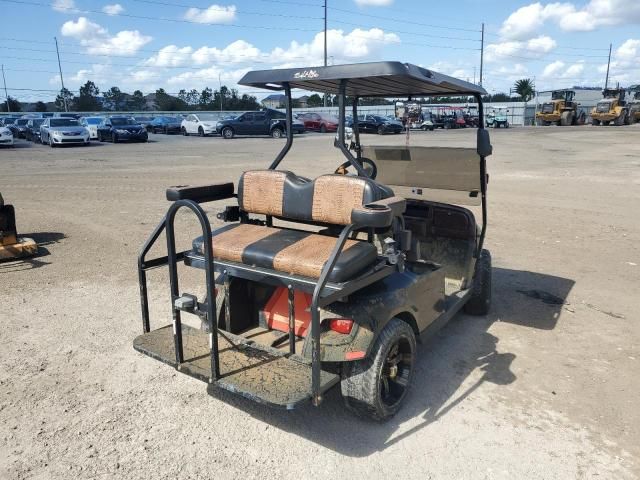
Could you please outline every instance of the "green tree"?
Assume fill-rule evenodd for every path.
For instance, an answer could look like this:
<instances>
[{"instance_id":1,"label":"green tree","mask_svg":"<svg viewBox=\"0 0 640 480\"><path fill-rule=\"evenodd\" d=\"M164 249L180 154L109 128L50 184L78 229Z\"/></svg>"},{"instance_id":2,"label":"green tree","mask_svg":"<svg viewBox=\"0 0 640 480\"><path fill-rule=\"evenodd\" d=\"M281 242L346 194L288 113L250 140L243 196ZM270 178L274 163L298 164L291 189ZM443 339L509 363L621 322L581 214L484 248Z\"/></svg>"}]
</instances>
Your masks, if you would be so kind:
<instances>
[{"instance_id":1,"label":"green tree","mask_svg":"<svg viewBox=\"0 0 640 480\"><path fill-rule=\"evenodd\" d=\"M37 101L35 105L35 111L38 112L47 112L47 106L44 102L40 101Z\"/></svg>"},{"instance_id":2,"label":"green tree","mask_svg":"<svg viewBox=\"0 0 640 480\"><path fill-rule=\"evenodd\" d=\"M137 111L146 110L146 101L143 94L140 90L135 90L131 96L127 100L127 108L131 110Z\"/></svg>"},{"instance_id":3,"label":"green tree","mask_svg":"<svg viewBox=\"0 0 640 480\"><path fill-rule=\"evenodd\" d=\"M323 106L324 102L322 98L319 94L313 94L308 97L307 102L308 107L316 107Z\"/></svg>"},{"instance_id":4,"label":"green tree","mask_svg":"<svg viewBox=\"0 0 640 480\"><path fill-rule=\"evenodd\" d=\"M0 104L0 111L5 112L7 112L7 104L8 102L9 110L12 112L20 112L22 111L22 107L20 102L16 99L10 96L8 96L6 100Z\"/></svg>"},{"instance_id":5,"label":"green tree","mask_svg":"<svg viewBox=\"0 0 640 480\"><path fill-rule=\"evenodd\" d=\"M200 94L199 99L199 108L202 110L208 110L212 109L213 105L213 101L214 97L213 92L210 87L205 87Z\"/></svg>"},{"instance_id":6,"label":"green tree","mask_svg":"<svg viewBox=\"0 0 640 480\"><path fill-rule=\"evenodd\" d=\"M79 95L74 104L74 109L77 111L82 112L101 111L101 104L97 97L100 92L94 82L88 80L79 90Z\"/></svg>"},{"instance_id":7,"label":"green tree","mask_svg":"<svg viewBox=\"0 0 640 480\"><path fill-rule=\"evenodd\" d=\"M166 92L164 89L160 88L161 89L156 90L156 96L155 100L156 108L161 111L178 111L187 109L186 102L178 98L168 94Z\"/></svg>"},{"instance_id":8,"label":"green tree","mask_svg":"<svg viewBox=\"0 0 640 480\"><path fill-rule=\"evenodd\" d=\"M65 100L66 104L68 110L73 110L75 102L75 98L74 94L64 87L57 96L55 100L55 106L57 111L65 111Z\"/></svg>"},{"instance_id":9,"label":"green tree","mask_svg":"<svg viewBox=\"0 0 640 480\"><path fill-rule=\"evenodd\" d=\"M526 79L521 79L515 82L514 89L517 94L521 97L522 101L527 102L531 100L535 94L535 86L533 81L528 78L524 78Z\"/></svg>"},{"instance_id":10,"label":"green tree","mask_svg":"<svg viewBox=\"0 0 640 480\"><path fill-rule=\"evenodd\" d=\"M105 101L108 102L110 109L117 111L121 111L126 109L126 94L117 87L113 86L103 94Z\"/></svg>"}]
</instances>

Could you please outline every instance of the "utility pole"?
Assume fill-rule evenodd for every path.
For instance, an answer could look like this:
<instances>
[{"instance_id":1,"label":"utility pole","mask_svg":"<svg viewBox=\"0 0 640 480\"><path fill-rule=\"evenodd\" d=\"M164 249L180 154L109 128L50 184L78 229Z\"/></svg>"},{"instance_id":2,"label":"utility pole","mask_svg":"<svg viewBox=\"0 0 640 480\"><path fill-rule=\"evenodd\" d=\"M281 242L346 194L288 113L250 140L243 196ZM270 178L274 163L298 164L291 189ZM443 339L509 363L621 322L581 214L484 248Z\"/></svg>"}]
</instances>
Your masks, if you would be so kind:
<instances>
[{"instance_id":1,"label":"utility pole","mask_svg":"<svg viewBox=\"0 0 640 480\"><path fill-rule=\"evenodd\" d=\"M327 0L324 0L324 67L328 66L327 65ZM325 92L324 97L324 107L327 107L327 92Z\"/></svg>"},{"instance_id":2,"label":"utility pole","mask_svg":"<svg viewBox=\"0 0 640 480\"><path fill-rule=\"evenodd\" d=\"M220 105L220 111L222 115L223 109L223 101L222 88L221 79L221 75L219 72L219 87Z\"/></svg>"},{"instance_id":3,"label":"utility pole","mask_svg":"<svg viewBox=\"0 0 640 480\"><path fill-rule=\"evenodd\" d=\"M3 64L1 68L2 70L2 74L4 85L5 94L7 107L7 112L9 113L11 112L10 108L9 99L7 91L6 82L4 71L4 66Z\"/></svg>"},{"instance_id":4,"label":"utility pole","mask_svg":"<svg viewBox=\"0 0 640 480\"><path fill-rule=\"evenodd\" d=\"M480 61L479 82L479 86L482 86L483 82L483 65L484 43L484 35L485 25L486 24L482 23L481 34L481 42L480 57Z\"/></svg>"},{"instance_id":5,"label":"utility pole","mask_svg":"<svg viewBox=\"0 0 640 480\"><path fill-rule=\"evenodd\" d=\"M68 112L68 107L64 90L65 90L63 79L59 52L57 39L58 38L54 37L56 48L58 62L59 68L60 77L62 88L61 95L62 95L65 111L66 112Z\"/></svg>"},{"instance_id":6,"label":"utility pole","mask_svg":"<svg viewBox=\"0 0 640 480\"><path fill-rule=\"evenodd\" d=\"M605 83L605 87L603 88L607 89L608 85L609 78L610 64L612 48L612 44L610 42L610 45L608 59L607 69Z\"/></svg>"}]
</instances>

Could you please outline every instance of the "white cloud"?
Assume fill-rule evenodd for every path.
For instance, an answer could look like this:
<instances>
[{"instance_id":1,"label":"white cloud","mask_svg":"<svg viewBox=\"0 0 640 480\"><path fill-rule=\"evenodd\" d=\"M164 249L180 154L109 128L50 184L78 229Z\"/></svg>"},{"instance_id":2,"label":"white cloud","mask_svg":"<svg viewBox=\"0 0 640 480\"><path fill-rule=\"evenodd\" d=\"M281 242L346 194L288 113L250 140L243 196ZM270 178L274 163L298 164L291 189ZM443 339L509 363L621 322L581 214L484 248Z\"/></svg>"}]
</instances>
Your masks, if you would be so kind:
<instances>
[{"instance_id":1,"label":"white cloud","mask_svg":"<svg viewBox=\"0 0 640 480\"><path fill-rule=\"evenodd\" d=\"M542 73L542 78L549 79L559 79L576 80L581 78L584 71L584 65L581 61L569 66L562 61L558 60L546 65Z\"/></svg>"},{"instance_id":2,"label":"white cloud","mask_svg":"<svg viewBox=\"0 0 640 480\"><path fill-rule=\"evenodd\" d=\"M78 11L74 0L55 0L51 5L53 10L63 13L77 13Z\"/></svg>"},{"instance_id":3,"label":"white cloud","mask_svg":"<svg viewBox=\"0 0 640 480\"><path fill-rule=\"evenodd\" d=\"M542 57L546 54L555 49L557 44L555 40L550 37L544 35L525 41L508 41L490 44L485 48L485 57L488 62L495 62L503 60L508 60L514 57L522 57L519 59L537 59Z\"/></svg>"},{"instance_id":4,"label":"white cloud","mask_svg":"<svg viewBox=\"0 0 640 480\"><path fill-rule=\"evenodd\" d=\"M141 48L152 40L152 37L144 35L136 30L132 31L124 30L112 35L103 27L96 23L90 21L85 17L80 17L75 21L69 21L64 23L61 29L61 35L76 38L89 54L102 54L133 55Z\"/></svg>"},{"instance_id":5,"label":"white cloud","mask_svg":"<svg viewBox=\"0 0 640 480\"><path fill-rule=\"evenodd\" d=\"M246 63L258 59L263 55L259 49L251 44L243 40L238 40L233 42L223 49L219 49L214 47L201 47L193 53L192 58L197 65L201 65L213 62L240 63Z\"/></svg>"},{"instance_id":6,"label":"white cloud","mask_svg":"<svg viewBox=\"0 0 640 480\"><path fill-rule=\"evenodd\" d=\"M533 3L519 8L510 15L503 23L500 33L505 39L520 40L528 38L540 31L548 22L552 22L565 31L591 31L601 26L605 26L640 23L640 3L636 0L590 0L583 8L577 8L574 3L568 2L561 3L557 2L544 5L539 2Z\"/></svg>"},{"instance_id":7,"label":"white cloud","mask_svg":"<svg viewBox=\"0 0 640 480\"><path fill-rule=\"evenodd\" d=\"M236 16L236 8L234 5L226 6L221 6L214 4L206 9L190 8L185 12L184 17L187 20L198 23L209 24L229 23L235 20Z\"/></svg>"},{"instance_id":8,"label":"white cloud","mask_svg":"<svg viewBox=\"0 0 640 480\"><path fill-rule=\"evenodd\" d=\"M390 6L393 2L393 0L355 0L355 3L359 6Z\"/></svg>"},{"instance_id":9,"label":"white cloud","mask_svg":"<svg viewBox=\"0 0 640 480\"><path fill-rule=\"evenodd\" d=\"M109 15L117 15L121 13L125 10L120 4L116 3L117 4L111 4L105 5L102 9L103 12Z\"/></svg>"},{"instance_id":10,"label":"white cloud","mask_svg":"<svg viewBox=\"0 0 640 480\"><path fill-rule=\"evenodd\" d=\"M159 50L156 54L151 57L144 62L146 66L165 67L175 67L189 65L191 62L191 56L193 49L189 46L183 47L181 48L174 45L168 45Z\"/></svg>"}]
</instances>

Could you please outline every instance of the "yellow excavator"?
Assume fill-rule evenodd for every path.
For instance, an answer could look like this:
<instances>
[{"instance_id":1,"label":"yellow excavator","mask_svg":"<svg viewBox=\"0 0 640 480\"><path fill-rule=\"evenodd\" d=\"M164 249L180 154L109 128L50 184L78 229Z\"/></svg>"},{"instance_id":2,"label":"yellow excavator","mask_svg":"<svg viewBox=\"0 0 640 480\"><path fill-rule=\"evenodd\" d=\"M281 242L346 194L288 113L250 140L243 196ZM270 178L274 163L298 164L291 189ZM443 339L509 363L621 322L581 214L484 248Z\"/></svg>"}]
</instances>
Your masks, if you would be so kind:
<instances>
[{"instance_id":1,"label":"yellow excavator","mask_svg":"<svg viewBox=\"0 0 640 480\"><path fill-rule=\"evenodd\" d=\"M612 121L615 126L621 126L629 123L629 109L625 100L625 89L619 88L608 89L603 90L603 97L592 110L591 114L592 120L592 124L596 126L601 125L609 125Z\"/></svg>"},{"instance_id":2,"label":"yellow excavator","mask_svg":"<svg viewBox=\"0 0 640 480\"><path fill-rule=\"evenodd\" d=\"M629 123L636 123L640 122L640 85L634 85L629 88L629 94L631 98L629 105Z\"/></svg>"},{"instance_id":3,"label":"yellow excavator","mask_svg":"<svg viewBox=\"0 0 640 480\"><path fill-rule=\"evenodd\" d=\"M540 126L553 124L560 126L581 125L585 123L586 117L585 112L578 109L579 104L574 101L575 90L556 90L552 92L551 101L543 103L536 115L536 123Z\"/></svg>"}]
</instances>

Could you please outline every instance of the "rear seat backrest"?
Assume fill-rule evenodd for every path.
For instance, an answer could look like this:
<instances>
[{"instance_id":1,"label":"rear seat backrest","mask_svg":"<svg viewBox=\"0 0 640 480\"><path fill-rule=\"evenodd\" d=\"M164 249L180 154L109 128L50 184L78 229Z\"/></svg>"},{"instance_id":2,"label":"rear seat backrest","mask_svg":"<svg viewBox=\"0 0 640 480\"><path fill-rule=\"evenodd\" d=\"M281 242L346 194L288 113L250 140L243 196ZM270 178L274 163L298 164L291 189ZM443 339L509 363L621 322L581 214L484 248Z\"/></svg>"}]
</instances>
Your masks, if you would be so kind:
<instances>
[{"instance_id":1,"label":"rear seat backrest","mask_svg":"<svg viewBox=\"0 0 640 480\"><path fill-rule=\"evenodd\" d=\"M238 201L241 209L249 213L270 215L286 219L328 224L345 225L351 222L351 211L356 207L393 196L393 191L368 178L338 175L323 175L311 181L287 171L262 170L244 172L238 185Z\"/></svg>"}]
</instances>

